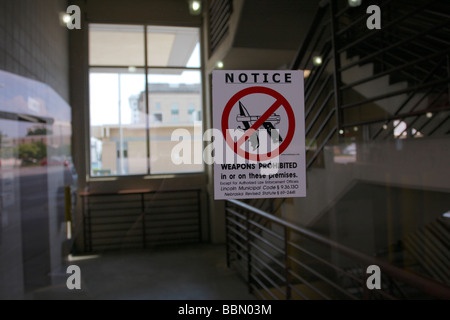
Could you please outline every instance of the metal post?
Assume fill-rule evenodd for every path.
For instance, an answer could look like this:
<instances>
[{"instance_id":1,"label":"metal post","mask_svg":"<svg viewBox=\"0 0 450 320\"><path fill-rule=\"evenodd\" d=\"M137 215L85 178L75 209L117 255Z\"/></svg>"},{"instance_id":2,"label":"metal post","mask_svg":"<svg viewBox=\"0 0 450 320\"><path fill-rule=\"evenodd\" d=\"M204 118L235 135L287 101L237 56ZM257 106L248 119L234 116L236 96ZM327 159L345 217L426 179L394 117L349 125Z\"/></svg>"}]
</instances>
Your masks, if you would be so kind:
<instances>
[{"instance_id":1,"label":"metal post","mask_svg":"<svg viewBox=\"0 0 450 320\"><path fill-rule=\"evenodd\" d=\"M247 273L248 287L249 293L252 293L251 282L252 284L251 269L251 261L250 246L251 248L250 241L250 230L249 215L249 211L246 211L246 232L247 252Z\"/></svg>"},{"instance_id":2,"label":"metal post","mask_svg":"<svg viewBox=\"0 0 450 320\"><path fill-rule=\"evenodd\" d=\"M145 208L144 193L141 193L141 204L142 222L142 234L143 248L146 248L146 233L145 212Z\"/></svg>"},{"instance_id":3,"label":"metal post","mask_svg":"<svg viewBox=\"0 0 450 320\"><path fill-rule=\"evenodd\" d=\"M225 201L225 228L226 246L226 259L227 267L230 268L230 249L229 240L230 242L229 235L229 225L227 217L228 217L227 205L227 201Z\"/></svg>"},{"instance_id":4,"label":"metal post","mask_svg":"<svg viewBox=\"0 0 450 320\"><path fill-rule=\"evenodd\" d=\"M284 227L284 249L285 255L284 260L285 258L285 267L286 287L286 300L290 300L291 298L290 278L290 271L289 256L288 249L289 235L289 231L287 227Z\"/></svg>"},{"instance_id":5,"label":"metal post","mask_svg":"<svg viewBox=\"0 0 450 320\"><path fill-rule=\"evenodd\" d=\"M88 232L88 237L89 241L88 242L88 251L91 252L92 252L92 230L91 226L92 222L91 221L91 217L89 203L89 196L86 197L87 201L87 216Z\"/></svg>"},{"instance_id":6,"label":"metal post","mask_svg":"<svg viewBox=\"0 0 450 320\"><path fill-rule=\"evenodd\" d=\"M446 55L447 65L447 76L450 77L450 58L449 54ZM450 81L448 84L448 102L450 105Z\"/></svg>"},{"instance_id":7,"label":"metal post","mask_svg":"<svg viewBox=\"0 0 450 320\"><path fill-rule=\"evenodd\" d=\"M87 252L87 228L86 209L86 196L81 196L83 197L82 206L83 225L83 227L84 251Z\"/></svg>"},{"instance_id":8,"label":"metal post","mask_svg":"<svg viewBox=\"0 0 450 320\"><path fill-rule=\"evenodd\" d=\"M201 190L197 190L197 199L198 217L199 235L199 241L201 244L203 239L202 234L202 222L201 197Z\"/></svg>"},{"instance_id":9,"label":"metal post","mask_svg":"<svg viewBox=\"0 0 450 320\"><path fill-rule=\"evenodd\" d=\"M151 166L150 157L150 133L149 110L149 96L148 73L148 34L147 36L148 28L147 24L143 27L145 28L144 33L144 42L145 48L144 46L145 62L145 100L144 98L145 106L146 136L146 140L147 168L147 174L151 174L150 164Z\"/></svg>"},{"instance_id":10,"label":"metal post","mask_svg":"<svg viewBox=\"0 0 450 320\"><path fill-rule=\"evenodd\" d=\"M121 112L121 75L119 72L118 77L118 109L119 115L118 113L119 119L118 118L119 126L119 165L118 170L119 168L119 174L125 174L123 165L124 163L124 158L123 160L124 155L123 144L123 131L121 117L122 117Z\"/></svg>"},{"instance_id":11,"label":"metal post","mask_svg":"<svg viewBox=\"0 0 450 320\"><path fill-rule=\"evenodd\" d=\"M337 52L337 38L336 34L337 30L337 24L335 16L337 9L335 0L330 0L329 4L330 6L330 16L331 20L330 24L331 28L332 50L333 59L334 63L333 78L334 90L335 106L336 126L338 134L338 144L341 140L340 133L342 123L341 106L342 102L340 88L341 84L340 73L341 64L340 63L340 57Z\"/></svg>"}]
</instances>

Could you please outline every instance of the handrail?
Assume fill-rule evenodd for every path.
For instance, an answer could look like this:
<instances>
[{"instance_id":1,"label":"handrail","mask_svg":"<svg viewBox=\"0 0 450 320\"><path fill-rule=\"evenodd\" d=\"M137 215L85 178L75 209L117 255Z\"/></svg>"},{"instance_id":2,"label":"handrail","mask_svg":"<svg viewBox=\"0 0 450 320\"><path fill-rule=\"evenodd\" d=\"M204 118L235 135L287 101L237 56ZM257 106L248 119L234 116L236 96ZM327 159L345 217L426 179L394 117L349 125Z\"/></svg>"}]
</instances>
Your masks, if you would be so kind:
<instances>
[{"instance_id":1,"label":"handrail","mask_svg":"<svg viewBox=\"0 0 450 320\"><path fill-rule=\"evenodd\" d=\"M445 111L450 111L450 106L443 106L445 107L435 108L429 108L429 109L412 112L411 112L378 118L369 120L352 122L343 124L342 127L345 128L376 123L382 122L386 122L390 121L403 119L411 117L416 117L431 112L431 113L435 113Z\"/></svg>"},{"instance_id":2,"label":"handrail","mask_svg":"<svg viewBox=\"0 0 450 320\"><path fill-rule=\"evenodd\" d=\"M323 126L327 128L336 126L340 136L343 128L350 127L344 116L346 108L358 107L370 102L378 104L380 100L405 94L409 97L394 114L398 114L410 101L412 97L416 97L430 87L443 86L448 82L449 78L432 73L433 79L425 79L425 75L437 65L437 60L448 53L448 48L442 45L449 42L441 36L434 36L434 32L448 26L448 19L437 19L426 24L416 32L396 33L397 27L401 30L410 29L411 19L417 20L421 18L425 10L433 10L433 4L439 1L435 0L415 6L410 4L405 10L401 10L385 19L382 30L373 30L365 34L361 34L362 22L367 16L352 17L350 7L346 6L337 11L337 0L325 0L320 3L307 33L291 65L291 69L310 69L313 55L321 55L323 60L322 65L311 67L311 76L305 80L305 98L306 116L321 113L321 106L315 104L317 98L331 94L334 98L336 121L335 126ZM375 79L395 74L397 81L407 81L408 88L401 90L391 91L387 94L379 95L358 101L343 94L342 90L357 90L357 85L366 84ZM359 66L370 63L378 67L374 73L345 83L342 82L342 72L351 68ZM410 45L428 53L411 52L411 59L402 59L397 63L398 52L406 52ZM345 52L361 56L355 61L350 61L340 66L340 54ZM328 77L333 76L335 88L326 88L320 78L323 73L329 73ZM379 4L384 10L397 9L396 3L392 0L383 0ZM436 52L426 45L428 39L439 48ZM329 70L324 66L332 61L336 70ZM428 135L436 131L428 126L424 133ZM376 139L382 129L378 129L377 134L368 136L369 139ZM313 133L306 131L307 139L314 140ZM328 45L333 50L331 56L325 49ZM383 45L376 44L368 40L381 41ZM396 138L392 135L382 135L386 137ZM364 51L364 46L372 49ZM445 14L438 17L446 18ZM382 122L387 120L377 118ZM374 118L369 123L375 123ZM352 36L354 32L358 37ZM332 118L326 119L334 122Z\"/></svg>"},{"instance_id":3,"label":"handrail","mask_svg":"<svg viewBox=\"0 0 450 320\"><path fill-rule=\"evenodd\" d=\"M404 89L398 90L384 94L369 98L367 98L364 100L352 103L351 103L341 106L342 109L351 108L366 104L367 103L376 101L391 97L400 95L401 94L415 91L421 89L423 89L431 87L435 87L436 85L443 84L450 82L450 75L449 77L439 80L437 80L423 84L409 87Z\"/></svg>"},{"instance_id":4,"label":"handrail","mask_svg":"<svg viewBox=\"0 0 450 320\"><path fill-rule=\"evenodd\" d=\"M328 246L347 256L367 265L377 265L382 269L383 273L419 289L431 296L441 299L450 299L450 287L433 280L405 270L395 266L380 258L374 257L341 244L317 233L270 214L262 210L253 207L238 200L227 200L227 202L234 204L234 205L251 212L283 227L287 229L292 230L308 238L317 242Z\"/></svg>"},{"instance_id":5,"label":"handrail","mask_svg":"<svg viewBox=\"0 0 450 320\"><path fill-rule=\"evenodd\" d=\"M432 0L421 6L415 8L413 11L403 15L384 25L383 28L379 29L375 29L374 32L367 33L366 35L351 43L350 43L343 47L338 50L338 54L344 52L348 49L362 42L367 40L372 37L373 37L379 33L384 32L391 27L417 13L422 11L424 9L432 4L438 0Z\"/></svg>"}]
</instances>

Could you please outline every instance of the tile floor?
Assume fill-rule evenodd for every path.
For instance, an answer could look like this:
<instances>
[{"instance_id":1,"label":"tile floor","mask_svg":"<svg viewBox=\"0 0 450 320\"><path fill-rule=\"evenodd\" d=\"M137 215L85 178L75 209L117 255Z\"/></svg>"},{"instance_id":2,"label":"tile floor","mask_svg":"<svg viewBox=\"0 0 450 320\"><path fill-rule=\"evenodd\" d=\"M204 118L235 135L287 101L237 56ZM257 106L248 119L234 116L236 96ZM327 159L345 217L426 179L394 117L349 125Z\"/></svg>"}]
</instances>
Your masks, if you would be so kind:
<instances>
[{"instance_id":1,"label":"tile floor","mask_svg":"<svg viewBox=\"0 0 450 320\"><path fill-rule=\"evenodd\" d=\"M225 245L199 244L170 246L138 251L118 251L104 253L95 258L69 262L79 266L81 270L81 290L68 290L65 281L68 276L60 273L60 283L34 292L30 295L29 299L83 299L170 300L247 300L256 299L253 295L248 293L247 286L241 277L234 271L226 268Z\"/></svg>"}]
</instances>

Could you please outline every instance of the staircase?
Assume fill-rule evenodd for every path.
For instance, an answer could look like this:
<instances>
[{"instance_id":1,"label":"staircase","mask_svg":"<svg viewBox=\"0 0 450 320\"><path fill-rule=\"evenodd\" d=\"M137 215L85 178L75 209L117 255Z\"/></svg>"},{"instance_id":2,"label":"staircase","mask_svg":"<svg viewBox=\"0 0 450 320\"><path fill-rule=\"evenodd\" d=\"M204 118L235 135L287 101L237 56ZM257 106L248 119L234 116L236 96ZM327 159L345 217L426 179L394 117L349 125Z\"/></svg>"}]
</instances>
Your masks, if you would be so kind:
<instances>
[{"instance_id":1,"label":"staircase","mask_svg":"<svg viewBox=\"0 0 450 320\"><path fill-rule=\"evenodd\" d=\"M226 204L227 258L227 265L236 269L247 282L249 291L255 294L258 298L274 300L285 299L313 300L324 299L450 299L450 287L430 278L419 275L381 259L351 248L305 228L298 226L237 200L228 200ZM369 290L366 285L367 275L366 270L369 265L378 265L381 271L381 290Z\"/></svg>"},{"instance_id":2,"label":"staircase","mask_svg":"<svg viewBox=\"0 0 450 320\"><path fill-rule=\"evenodd\" d=\"M370 141L412 137L444 136L450 133L449 83L450 79L449 62L450 47L447 35L450 27L450 4L446 1L378 1L382 14L382 28L378 30L368 30L366 26L367 16L364 5L353 9L347 5L347 1L334 0L322 2L320 7L297 57L291 65L292 69L309 70L309 75L305 80L305 103L307 150L307 167L323 167L322 151L327 144L351 140L370 142ZM314 64L314 57L321 57L322 64Z\"/></svg>"},{"instance_id":3,"label":"staircase","mask_svg":"<svg viewBox=\"0 0 450 320\"><path fill-rule=\"evenodd\" d=\"M446 143L450 130L450 42L447 36L450 29L450 2L441 0L429 1L380 1L376 3L381 9L381 30L367 30L365 6L351 8L345 0L322 1L304 42L291 66L295 69L309 70L309 74L305 80L306 154L308 173L308 198L295 202L295 210L300 211L303 225L308 225L333 206L359 181L369 181L399 185L409 188L425 187L431 190L450 190L449 184L441 178L441 170L447 166L439 161L439 153L443 151L441 143ZM321 57L322 64L314 63L316 57ZM429 174L437 179L426 177L415 179ZM408 138L422 138L414 142Z\"/></svg>"},{"instance_id":4,"label":"staircase","mask_svg":"<svg viewBox=\"0 0 450 320\"><path fill-rule=\"evenodd\" d=\"M436 280L450 286L450 223L443 218L439 218L420 229L408 235L404 238L405 249L422 268L427 275Z\"/></svg>"},{"instance_id":5,"label":"staircase","mask_svg":"<svg viewBox=\"0 0 450 320\"><path fill-rule=\"evenodd\" d=\"M416 286L409 283L409 271L442 284L449 284L448 228L439 216L448 209L449 180L442 177L450 176L448 161L450 125L450 48L448 38L450 23L450 2L442 0L429 1L377 0L382 12L382 30L366 29L366 7L350 8L345 0L322 1L291 69L305 70L305 119L307 175L307 197L282 204L281 216L307 230L278 228L285 223L255 212L265 211L274 212L250 202L251 207L233 202L228 207L229 260L232 265L239 264L251 290L262 299L337 299L341 298L402 299L430 298L422 285ZM368 292L364 285L366 261L355 263L360 257L349 257L341 246L348 246L372 256L386 249L387 254L378 256L401 269L382 278L382 293ZM331 238L330 248L322 247L323 242L306 240L310 229ZM394 250L392 246L397 243L403 244Z\"/></svg>"}]
</instances>

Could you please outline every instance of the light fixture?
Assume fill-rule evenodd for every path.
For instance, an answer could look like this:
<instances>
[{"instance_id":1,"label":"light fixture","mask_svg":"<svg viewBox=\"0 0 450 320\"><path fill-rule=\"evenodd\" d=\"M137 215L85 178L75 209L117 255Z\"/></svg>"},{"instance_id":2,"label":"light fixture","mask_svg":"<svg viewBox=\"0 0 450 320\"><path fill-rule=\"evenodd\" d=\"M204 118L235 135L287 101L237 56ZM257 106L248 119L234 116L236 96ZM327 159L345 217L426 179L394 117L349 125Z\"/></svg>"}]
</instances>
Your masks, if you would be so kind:
<instances>
[{"instance_id":1,"label":"light fixture","mask_svg":"<svg viewBox=\"0 0 450 320\"><path fill-rule=\"evenodd\" d=\"M387 124L383 124L382 128L385 130L387 130L388 126Z\"/></svg>"},{"instance_id":2,"label":"light fixture","mask_svg":"<svg viewBox=\"0 0 450 320\"><path fill-rule=\"evenodd\" d=\"M66 14L63 15L63 21L66 25L70 20L70 15L66 13Z\"/></svg>"},{"instance_id":3,"label":"light fixture","mask_svg":"<svg viewBox=\"0 0 450 320\"><path fill-rule=\"evenodd\" d=\"M442 215L444 218L450 218L450 211L448 211L446 212Z\"/></svg>"},{"instance_id":4,"label":"light fixture","mask_svg":"<svg viewBox=\"0 0 450 320\"><path fill-rule=\"evenodd\" d=\"M352 129L356 132L358 131L358 127L356 126Z\"/></svg>"},{"instance_id":5,"label":"light fixture","mask_svg":"<svg viewBox=\"0 0 450 320\"><path fill-rule=\"evenodd\" d=\"M343 135L344 134L344 130L340 129L339 132L339 134Z\"/></svg>"},{"instance_id":6,"label":"light fixture","mask_svg":"<svg viewBox=\"0 0 450 320\"><path fill-rule=\"evenodd\" d=\"M136 72L136 67L134 66L129 66L128 69L129 72Z\"/></svg>"},{"instance_id":7,"label":"light fixture","mask_svg":"<svg viewBox=\"0 0 450 320\"><path fill-rule=\"evenodd\" d=\"M427 112L426 115L427 118L432 118L433 114L432 112Z\"/></svg>"},{"instance_id":8,"label":"light fixture","mask_svg":"<svg viewBox=\"0 0 450 320\"><path fill-rule=\"evenodd\" d=\"M320 56L314 56L313 59L313 65L316 66L320 66L322 63L322 57Z\"/></svg>"},{"instance_id":9,"label":"light fixture","mask_svg":"<svg viewBox=\"0 0 450 320\"><path fill-rule=\"evenodd\" d=\"M68 13L64 12L60 12L59 15L60 24L63 26L67 26L67 25L70 21L71 20L71 16Z\"/></svg>"},{"instance_id":10,"label":"light fixture","mask_svg":"<svg viewBox=\"0 0 450 320\"><path fill-rule=\"evenodd\" d=\"M348 0L348 3L350 7L355 7L360 6L362 1L360 0Z\"/></svg>"},{"instance_id":11,"label":"light fixture","mask_svg":"<svg viewBox=\"0 0 450 320\"><path fill-rule=\"evenodd\" d=\"M216 66L218 69L222 69L224 66L224 65L222 61L218 61L216 64Z\"/></svg>"},{"instance_id":12,"label":"light fixture","mask_svg":"<svg viewBox=\"0 0 450 320\"><path fill-rule=\"evenodd\" d=\"M309 77L311 73L311 70L304 70L304 77L305 79Z\"/></svg>"},{"instance_id":13,"label":"light fixture","mask_svg":"<svg viewBox=\"0 0 450 320\"><path fill-rule=\"evenodd\" d=\"M191 15L199 15L202 11L202 1L200 0L190 0L188 1L189 5L189 10Z\"/></svg>"}]
</instances>

